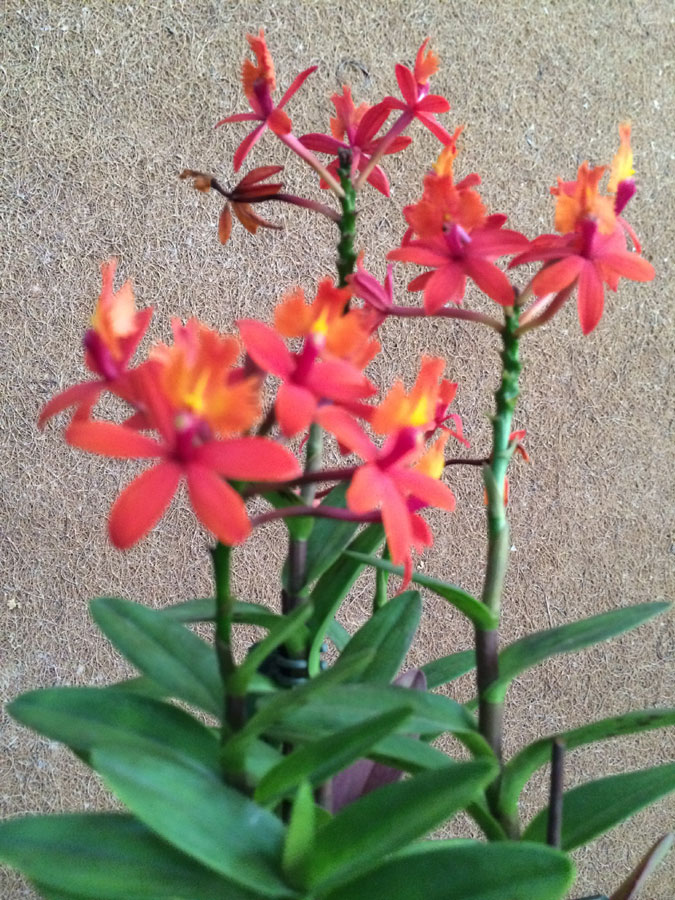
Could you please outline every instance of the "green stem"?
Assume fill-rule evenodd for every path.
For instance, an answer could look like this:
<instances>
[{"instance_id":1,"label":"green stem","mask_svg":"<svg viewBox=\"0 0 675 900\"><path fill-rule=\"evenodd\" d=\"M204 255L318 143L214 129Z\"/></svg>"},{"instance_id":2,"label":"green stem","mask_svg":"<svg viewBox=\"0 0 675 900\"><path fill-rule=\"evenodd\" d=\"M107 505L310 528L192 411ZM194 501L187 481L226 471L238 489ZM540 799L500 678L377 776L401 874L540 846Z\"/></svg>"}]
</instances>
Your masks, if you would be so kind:
<instances>
[{"instance_id":1,"label":"green stem","mask_svg":"<svg viewBox=\"0 0 675 900\"><path fill-rule=\"evenodd\" d=\"M373 603L373 614L381 608L388 602L388 585L390 574L386 569L376 569L376 585ZM389 562L391 558L388 545L386 541L380 558Z\"/></svg>"},{"instance_id":2,"label":"green stem","mask_svg":"<svg viewBox=\"0 0 675 900\"><path fill-rule=\"evenodd\" d=\"M356 265L357 254L354 248L354 244L356 217L356 195L351 177L351 151L342 148L339 155L339 164L338 172L344 196L340 198L342 213L339 223L340 237L338 245L338 252L337 267L340 287L344 287L347 283L348 276L352 274Z\"/></svg>"},{"instance_id":3,"label":"green stem","mask_svg":"<svg viewBox=\"0 0 675 900\"><path fill-rule=\"evenodd\" d=\"M487 496L488 551L482 600L498 621L504 581L509 555L509 530L504 501L507 468L513 452L510 440L513 415L519 392L518 380L521 369L519 357L519 341L517 336L519 307L505 308L505 324L502 334L502 380L495 395L496 412L493 418L493 447L489 465L484 466L484 477ZM498 678L499 629L484 630L476 628L477 681L479 697L479 730L489 743L500 762L502 758L503 703L491 701L485 698L486 689Z\"/></svg>"},{"instance_id":4,"label":"green stem","mask_svg":"<svg viewBox=\"0 0 675 900\"><path fill-rule=\"evenodd\" d=\"M232 731L240 730L245 721L245 698L232 695L228 687L237 666L233 655L231 638L235 598L231 595L230 584L231 558L231 548L219 542L211 551L214 572L216 607L215 630L215 643L221 676L225 690L225 700L221 736L221 743L225 742Z\"/></svg>"}]
</instances>

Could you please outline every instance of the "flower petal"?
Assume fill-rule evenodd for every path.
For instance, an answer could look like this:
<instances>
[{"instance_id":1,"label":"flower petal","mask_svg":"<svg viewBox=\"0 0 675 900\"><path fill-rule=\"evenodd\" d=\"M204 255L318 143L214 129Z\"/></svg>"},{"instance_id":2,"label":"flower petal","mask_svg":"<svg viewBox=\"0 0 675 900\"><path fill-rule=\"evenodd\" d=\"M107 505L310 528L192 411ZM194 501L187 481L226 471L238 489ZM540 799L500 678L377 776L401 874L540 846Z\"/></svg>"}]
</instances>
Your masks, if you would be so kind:
<instances>
[{"instance_id":1,"label":"flower petal","mask_svg":"<svg viewBox=\"0 0 675 900\"><path fill-rule=\"evenodd\" d=\"M377 449L360 426L345 410L335 406L324 406L318 411L317 420L321 426L332 433L341 445L356 453L367 461L374 459L377 454Z\"/></svg>"},{"instance_id":2,"label":"flower petal","mask_svg":"<svg viewBox=\"0 0 675 900\"><path fill-rule=\"evenodd\" d=\"M579 273L578 296L578 314L583 334L587 335L596 327L602 316L604 305L604 290L601 278L592 262L587 261Z\"/></svg>"},{"instance_id":3,"label":"flower petal","mask_svg":"<svg viewBox=\"0 0 675 900\"><path fill-rule=\"evenodd\" d=\"M196 450L194 460L229 479L264 481L284 481L294 479L301 474L300 464L290 451L271 439L259 437L244 437L225 441L209 441Z\"/></svg>"},{"instance_id":4,"label":"flower petal","mask_svg":"<svg viewBox=\"0 0 675 900\"><path fill-rule=\"evenodd\" d=\"M597 260L602 264L603 268L606 266L617 274L631 280L644 282L653 280L655 273L653 266L644 258L634 253L607 253Z\"/></svg>"},{"instance_id":5,"label":"flower petal","mask_svg":"<svg viewBox=\"0 0 675 900\"><path fill-rule=\"evenodd\" d=\"M187 467L186 471L190 500L198 520L224 544L233 545L242 543L250 533L251 527L243 500L235 490L209 468L192 462Z\"/></svg>"},{"instance_id":6,"label":"flower petal","mask_svg":"<svg viewBox=\"0 0 675 900\"><path fill-rule=\"evenodd\" d=\"M288 438L306 430L312 422L317 408L317 400L313 393L306 388L284 382L279 387L275 404L275 409L278 422L282 432Z\"/></svg>"},{"instance_id":7,"label":"flower petal","mask_svg":"<svg viewBox=\"0 0 675 900\"><path fill-rule=\"evenodd\" d=\"M37 425L42 428L49 418L73 406L78 406L78 413L85 407L88 414L104 388L104 383L100 381L92 381L73 385L51 398L45 405L40 412Z\"/></svg>"},{"instance_id":8,"label":"flower petal","mask_svg":"<svg viewBox=\"0 0 675 900\"><path fill-rule=\"evenodd\" d=\"M293 81L282 97L280 103L278 104L278 108L282 108L292 97L299 89L308 77L318 69L318 65L314 65L301 72Z\"/></svg>"},{"instance_id":9,"label":"flower petal","mask_svg":"<svg viewBox=\"0 0 675 900\"><path fill-rule=\"evenodd\" d=\"M556 262L540 271L533 280L533 289L537 297L542 297L551 293L556 293L573 283L584 266L584 258L575 255L567 257Z\"/></svg>"},{"instance_id":10,"label":"flower petal","mask_svg":"<svg viewBox=\"0 0 675 900\"><path fill-rule=\"evenodd\" d=\"M235 172L239 170L249 152L262 135L268 125L264 121L245 137L240 144L235 152L233 160Z\"/></svg>"},{"instance_id":11,"label":"flower petal","mask_svg":"<svg viewBox=\"0 0 675 900\"><path fill-rule=\"evenodd\" d=\"M398 469L392 476L400 487L414 497L422 501L428 506L453 511L455 507L455 497L448 486L436 479L417 471L406 469Z\"/></svg>"},{"instance_id":12,"label":"flower petal","mask_svg":"<svg viewBox=\"0 0 675 900\"><path fill-rule=\"evenodd\" d=\"M118 549L128 549L149 532L163 515L176 491L182 472L179 466L171 462L162 462L141 474L130 483L118 497L111 510L108 524L111 541Z\"/></svg>"},{"instance_id":13,"label":"flower petal","mask_svg":"<svg viewBox=\"0 0 675 900\"><path fill-rule=\"evenodd\" d=\"M233 221L229 203L225 203L219 218L218 227L218 237L221 244L226 245L229 239L231 234Z\"/></svg>"},{"instance_id":14,"label":"flower petal","mask_svg":"<svg viewBox=\"0 0 675 900\"><path fill-rule=\"evenodd\" d=\"M448 303L460 303L465 294L466 284L466 275L463 268L459 264L450 263L436 270L426 284L424 291L424 305L427 313L432 314L439 310Z\"/></svg>"},{"instance_id":15,"label":"flower petal","mask_svg":"<svg viewBox=\"0 0 675 900\"><path fill-rule=\"evenodd\" d=\"M496 266L486 260L470 256L465 260L465 268L467 273L481 290L494 300L504 306L512 306L514 298L514 289L506 275Z\"/></svg>"},{"instance_id":16,"label":"flower petal","mask_svg":"<svg viewBox=\"0 0 675 900\"><path fill-rule=\"evenodd\" d=\"M292 357L284 342L274 330L260 321L252 319L242 319L237 322L246 351L261 369L279 377L287 377L293 370L294 366Z\"/></svg>"},{"instance_id":17,"label":"flower petal","mask_svg":"<svg viewBox=\"0 0 675 900\"><path fill-rule=\"evenodd\" d=\"M124 458L149 458L158 457L163 454L163 447L155 441L141 434L137 430L113 423L88 420L84 421L74 420L65 432L65 438L68 443L83 450L109 457Z\"/></svg>"}]
</instances>

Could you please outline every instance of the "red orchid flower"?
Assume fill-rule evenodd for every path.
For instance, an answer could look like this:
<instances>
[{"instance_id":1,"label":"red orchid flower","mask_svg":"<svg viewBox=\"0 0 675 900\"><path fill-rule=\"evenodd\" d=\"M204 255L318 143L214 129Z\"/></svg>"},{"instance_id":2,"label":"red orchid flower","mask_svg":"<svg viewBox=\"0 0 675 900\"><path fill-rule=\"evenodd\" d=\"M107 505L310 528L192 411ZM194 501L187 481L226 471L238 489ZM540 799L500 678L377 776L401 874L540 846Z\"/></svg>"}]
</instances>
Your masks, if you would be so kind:
<instances>
[{"instance_id":1,"label":"red orchid flower","mask_svg":"<svg viewBox=\"0 0 675 900\"><path fill-rule=\"evenodd\" d=\"M640 247L630 226L618 215L635 192L630 145L630 128L625 125L620 127L621 147L614 160L608 188L615 194L614 198L600 194L599 185L606 167L590 168L585 161L579 168L576 181L558 183L550 192L557 197L555 226L561 235L548 234L536 238L529 249L511 262L510 267L538 260L548 263L535 277L532 286L537 298L556 293L566 299L564 294L577 286L577 303L579 320L584 334L588 334L599 324L604 308L604 284L616 292L620 276L637 281L651 281L655 274L652 265L639 255ZM632 237L637 252L628 252L626 233Z\"/></svg>"},{"instance_id":2,"label":"red orchid flower","mask_svg":"<svg viewBox=\"0 0 675 900\"><path fill-rule=\"evenodd\" d=\"M275 402L276 417L283 434L289 438L307 429L316 420L319 407L322 402L353 404L376 394L376 389L360 370L351 363L340 358L321 359L319 346L313 339L307 339L299 353L291 353L280 336L271 328L258 320L246 319L237 323L247 352L260 369L282 379Z\"/></svg>"},{"instance_id":3,"label":"red orchid flower","mask_svg":"<svg viewBox=\"0 0 675 900\"><path fill-rule=\"evenodd\" d=\"M382 284L364 268L362 256L357 259L357 271L349 277L349 283L354 295L366 303L366 308L369 313L369 320L371 331L375 331L387 317L394 306L393 283L393 266L388 266L384 282Z\"/></svg>"},{"instance_id":4,"label":"red orchid flower","mask_svg":"<svg viewBox=\"0 0 675 900\"><path fill-rule=\"evenodd\" d=\"M77 416L87 416L105 388L123 397L128 395L129 385L126 377L130 361L146 331L153 313L151 308L136 312L133 289L130 281L126 281L117 292L113 288L117 259L112 259L101 265L102 287L91 325L84 336L85 362L88 369L99 377L95 380L78 383L53 397L41 410L38 423L41 428L49 418L66 409L75 406Z\"/></svg>"},{"instance_id":5,"label":"red orchid flower","mask_svg":"<svg viewBox=\"0 0 675 900\"><path fill-rule=\"evenodd\" d=\"M223 440L214 438L204 420L191 411L179 410L172 404L163 389L161 363L149 362L133 372L137 396L143 408L147 426L159 432L159 441L143 435L131 427L102 421L74 420L66 431L66 440L78 448L110 457L157 459L156 464L134 479L117 498L110 512L109 533L113 544L120 549L130 548L149 532L164 514L182 479L186 479L191 503L199 521L222 542L229 545L242 543L250 533L251 525L241 496L224 479L267 481L282 481L296 478L301 472L299 464L289 451L265 438L239 437Z\"/></svg>"},{"instance_id":6,"label":"red orchid flower","mask_svg":"<svg viewBox=\"0 0 675 900\"><path fill-rule=\"evenodd\" d=\"M336 116L330 119L331 136L319 133L312 133L302 136L299 140L308 149L337 156L342 148L351 150L352 166L352 174L365 168L368 164L373 154L378 151L382 138L376 140L375 136L389 116L391 108L380 103L372 108L365 102L356 107L349 86L343 86L343 94L334 94L331 98L336 110ZM367 181L379 191L388 197L390 192L388 179L380 166L376 165L367 176ZM399 136L389 143L383 153L387 155L399 152L409 145L412 139L404 136ZM328 166L328 171L337 176L339 162L337 158ZM322 179L320 186L327 189L328 184Z\"/></svg>"},{"instance_id":7,"label":"red orchid flower","mask_svg":"<svg viewBox=\"0 0 675 900\"><path fill-rule=\"evenodd\" d=\"M454 141L441 153L434 173L426 176L423 196L420 202L403 210L411 229L404 238L403 245L388 254L388 259L412 262L434 268L412 280L407 287L410 292L424 289L424 303L427 313L435 313L448 303L460 303L465 294L467 277L472 279L483 292L502 305L508 306L514 303L514 289L506 276L493 262L501 256L525 250L530 243L522 233L502 228L507 218L501 214L486 216L484 206L474 187L480 180L477 175L469 176L458 184L453 183L452 162L456 153ZM410 233L421 235L418 239L411 239Z\"/></svg>"},{"instance_id":8,"label":"red orchid flower","mask_svg":"<svg viewBox=\"0 0 675 900\"><path fill-rule=\"evenodd\" d=\"M427 37L418 51L413 71L401 64L396 65L395 73L403 101L391 96L386 96L382 102L389 109L397 109L403 112L401 119L405 119L405 128L415 117L444 144L449 144L453 137L436 121L435 115L450 111L450 104L443 96L430 94L429 78L438 70L439 58L430 50L426 49L429 41Z\"/></svg>"},{"instance_id":9,"label":"red orchid flower","mask_svg":"<svg viewBox=\"0 0 675 900\"><path fill-rule=\"evenodd\" d=\"M238 171L249 152L268 127L289 145L299 143L291 134L291 120L283 108L311 74L316 71L317 66L310 67L299 74L282 97L280 102L275 106L271 95L276 87L274 65L265 41L264 30L261 28L258 36L247 35L247 40L257 60L257 65L248 59L243 62L242 77L244 91L253 112L233 114L222 119L216 124L216 128L226 123L250 121L260 123L246 136L237 149L234 156L234 170Z\"/></svg>"},{"instance_id":10,"label":"red orchid flower","mask_svg":"<svg viewBox=\"0 0 675 900\"><path fill-rule=\"evenodd\" d=\"M318 411L317 420L327 430L334 434L343 450L357 453L366 463L356 470L346 494L348 508L358 514L381 513L392 561L404 567L404 588L409 583L412 575L412 549L420 550L432 544L433 538L427 525L416 512L420 508L430 506L453 511L456 501L449 487L438 480L443 468L443 446L448 435L442 435L436 445L420 460L424 447L419 429L412 427L401 428L390 436L382 448L378 448L346 410L333 406L327 406ZM421 463L422 467L415 468L415 463Z\"/></svg>"}]
</instances>

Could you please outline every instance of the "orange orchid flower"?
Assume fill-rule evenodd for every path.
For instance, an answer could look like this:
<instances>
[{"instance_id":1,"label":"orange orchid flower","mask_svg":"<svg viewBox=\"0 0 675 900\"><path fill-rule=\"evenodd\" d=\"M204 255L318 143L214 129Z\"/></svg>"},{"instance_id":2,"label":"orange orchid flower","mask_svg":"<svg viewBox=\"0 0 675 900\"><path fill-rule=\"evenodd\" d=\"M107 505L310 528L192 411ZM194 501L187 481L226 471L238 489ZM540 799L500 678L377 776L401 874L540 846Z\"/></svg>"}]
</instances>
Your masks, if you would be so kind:
<instances>
[{"instance_id":1,"label":"orange orchid flower","mask_svg":"<svg viewBox=\"0 0 675 900\"><path fill-rule=\"evenodd\" d=\"M372 329L369 317L361 310L352 310L344 313L352 294L351 287L337 288L331 278L325 278L320 282L315 299L311 304L307 304L304 292L299 288L289 293L275 309L275 327L278 332L288 338L301 337L310 338L324 359L341 359L349 362L361 369L365 368L380 350L380 343L370 337Z\"/></svg>"},{"instance_id":2,"label":"orange orchid flower","mask_svg":"<svg viewBox=\"0 0 675 900\"><path fill-rule=\"evenodd\" d=\"M640 256L640 247L632 229L619 214L635 192L629 127L623 124L620 128L621 145L613 165L609 186L615 193L614 197L600 195L599 184L606 167L589 168L587 163L582 163L575 182L560 182L551 191L557 198L555 225L562 235L542 235L533 241L530 249L512 261L510 267L536 261L549 263L533 279L533 290L538 297L569 291L578 285L577 307L582 332L587 335L598 325L604 309L604 284L616 292L620 277L638 281L651 281L654 277L654 270L650 263ZM636 252L628 252L626 234L633 239Z\"/></svg>"},{"instance_id":3,"label":"orange orchid flower","mask_svg":"<svg viewBox=\"0 0 675 900\"><path fill-rule=\"evenodd\" d=\"M245 60L242 70L242 81L245 94L253 112L233 114L222 119L215 125L218 127L226 123L250 121L260 123L246 136L237 149L234 156L234 170L238 171L249 152L268 128L280 137L285 138L287 144L296 144L297 140L291 136L291 120L283 108L304 82L318 67L309 67L297 76L275 107L271 93L277 88L273 62L265 41L264 30L261 28L258 36L247 35L248 43L256 58L256 64L249 60Z\"/></svg>"},{"instance_id":4,"label":"orange orchid flower","mask_svg":"<svg viewBox=\"0 0 675 900\"><path fill-rule=\"evenodd\" d=\"M130 361L146 331L153 313L151 308L136 312L134 294L131 282L127 280L118 291L114 291L114 278L117 262L114 258L101 265L102 288L90 327L84 335L85 363L90 371L99 377L95 380L78 383L53 397L41 410L38 423L41 428L49 418L66 409L76 407L76 416L87 416L105 388L125 397L128 393L128 383L126 377Z\"/></svg>"},{"instance_id":5,"label":"orange orchid flower","mask_svg":"<svg viewBox=\"0 0 675 900\"><path fill-rule=\"evenodd\" d=\"M291 353L277 332L258 320L247 319L237 322L247 353L259 368L282 379L275 402L275 413L283 434L289 437L307 429L316 418L321 402L354 404L375 394L376 389L357 367L345 359L334 357L321 358L321 344L311 337L305 340L302 350L298 353Z\"/></svg>"},{"instance_id":6,"label":"orange orchid flower","mask_svg":"<svg viewBox=\"0 0 675 900\"><path fill-rule=\"evenodd\" d=\"M502 305L513 305L514 289L507 277L493 262L501 256L525 250L530 242L519 232L502 228L507 218L502 215L487 216L482 200L474 188L480 181L479 175L472 174L455 184L453 180L452 165L456 156L456 140L462 130L458 128L440 155L435 171L425 177L423 197L419 202L404 209L404 215L410 227L404 238L401 246L388 254L388 259L416 263L433 268L410 281L408 291L424 290L425 310L432 315L448 303L460 303L465 294L467 278L471 278L482 291Z\"/></svg>"},{"instance_id":7,"label":"orange orchid flower","mask_svg":"<svg viewBox=\"0 0 675 900\"><path fill-rule=\"evenodd\" d=\"M383 138L375 137L390 114L392 108L381 103L371 107L365 102L356 107L349 87L344 85L342 95L336 93L331 98L337 114L330 119L331 136L320 133L312 133L302 136L299 140L308 149L337 156L341 148L350 149L352 162L352 174L363 169L368 165L373 154L378 152ZM380 166L376 164L367 177L367 182L388 197L390 192L388 179ZM406 136L398 136L386 146L382 155L389 155L403 150L410 144L412 139ZM337 176L339 162L337 158L328 166L328 171ZM322 181L320 185L323 189L328 187L327 182Z\"/></svg>"},{"instance_id":8,"label":"orange orchid flower","mask_svg":"<svg viewBox=\"0 0 675 900\"><path fill-rule=\"evenodd\" d=\"M242 497L223 479L266 481L281 481L296 478L302 471L295 457L286 449L268 439L255 437L234 437L224 440L214 439L207 418L203 418L193 402L189 387L190 379L170 378L171 387L178 388L171 399L167 394L165 373L161 362L155 359L134 370L135 396L143 412L144 426L158 432L159 440L142 435L134 428L109 422L75 419L66 431L66 441L78 448L110 457L156 459L156 463L133 480L118 497L111 510L108 524L111 542L120 549L130 548L149 532L164 514L182 479L186 480L191 504L200 522L222 542L229 545L241 543L249 536L251 526ZM167 364L175 376L173 359ZM222 389L227 393L227 379L225 375Z\"/></svg>"},{"instance_id":9,"label":"orange orchid flower","mask_svg":"<svg viewBox=\"0 0 675 900\"><path fill-rule=\"evenodd\" d=\"M404 567L404 588L408 584L412 575L412 549L420 550L434 542L430 530L416 511L426 506L452 511L456 504L451 489L438 480L443 470L443 447L449 435L441 435L430 450L425 453L418 428L404 427L391 434L382 448L378 448L346 410L333 406L326 406L319 411L317 419L324 428L334 434L343 450L353 452L365 460L365 464L356 470L346 494L348 509L358 514L381 513L392 561Z\"/></svg>"}]
</instances>

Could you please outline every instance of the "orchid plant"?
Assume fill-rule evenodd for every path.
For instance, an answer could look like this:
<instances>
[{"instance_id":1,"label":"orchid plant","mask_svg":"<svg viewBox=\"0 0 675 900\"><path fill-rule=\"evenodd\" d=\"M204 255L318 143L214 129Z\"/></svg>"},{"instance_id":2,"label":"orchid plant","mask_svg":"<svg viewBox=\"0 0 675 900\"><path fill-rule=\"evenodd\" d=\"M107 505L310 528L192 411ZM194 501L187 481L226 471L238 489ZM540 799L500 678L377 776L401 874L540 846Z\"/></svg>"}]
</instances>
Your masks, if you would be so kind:
<instances>
[{"instance_id":1,"label":"orchid plant","mask_svg":"<svg viewBox=\"0 0 675 900\"><path fill-rule=\"evenodd\" d=\"M40 426L66 412L65 440L75 448L109 457L152 461L115 499L107 522L111 542L125 551L155 527L184 480L195 517L213 538L214 595L157 610L111 596L94 600L90 608L98 627L140 674L108 688L58 687L23 694L9 706L15 719L64 744L94 770L127 811L23 817L0 824L0 859L23 872L47 900L311 898L315 900L553 899L567 896L575 878L570 853L675 788L675 764L612 776L563 791L563 753L591 742L675 724L675 709L650 709L606 719L540 739L506 760L501 749L506 689L519 674L554 654L573 652L636 627L668 608L664 602L624 607L504 644L499 641L500 611L509 545L507 468L515 454L526 457L525 432L514 424L521 372L520 345L527 332L544 326L576 292L581 331L589 334L601 321L606 288L616 292L621 278L649 282L655 275L623 213L636 190L628 124L623 125L605 189L606 166L580 165L576 178L554 186L556 233L529 238L506 227L506 216L488 211L479 193L479 174L455 175L461 127L450 133L438 120L451 106L429 88L439 60L425 40L412 67L395 66L400 97L387 96L373 106L355 104L349 87L334 95L330 132L297 135L286 108L316 67L302 71L277 103L274 65L263 32L247 38L254 58L245 60L241 79L250 110L225 117L217 125L252 125L233 156L235 173L267 130L316 173L323 200L285 193L279 164L252 168L231 191L206 171L183 171L198 191L222 195L218 239L227 245L235 216L249 233L277 226L259 214L259 205L284 202L328 218L338 229L337 273L321 279L312 297L292 287L275 308L273 324L250 318L236 322L236 334L220 334L196 319L173 321L173 340L134 362L153 310L137 310L130 281L115 289L116 260L103 263L101 293L83 343L90 378L56 395L41 411ZM490 449L473 459L453 402L459 386L445 376L445 359L423 355L413 387L397 381L380 395L367 370L380 348L378 329L390 317L447 319L492 330L502 345ZM488 547L482 596L415 569L415 554L434 542L425 509L454 510L455 498L445 479L458 464L481 467L485 489ZM355 229L362 190L390 195L385 158L406 149L416 120L440 143L439 157L424 176L420 200L402 209L407 229L381 283L370 271ZM279 611L235 598L230 587L237 547L272 520L283 520L289 536ZM421 669L401 670L420 619L423 590L442 597L471 621L475 646L426 663ZM371 617L350 636L336 618L358 576L369 567L377 572ZM551 761L550 801L526 824L519 817L519 794L534 772ZM668 836L654 846L613 898L631 899L671 843ZM484 839L429 840L428 835L464 810ZM392 262L422 267L407 286L423 303L404 306L395 299ZM476 697L464 706L452 698L452 681L476 669ZM121 423L96 417L97 403L108 392L128 407ZM243 655L235 653L239 625L258 625L267 633ZM495 303L490 315L463 305L468 280ZM465 746L465 759L452 759L432 742L449 733ZM511 280L523 264L542 264L526 283ZM202 638L189 625L213 622L213 641ZM267 511L250 513L250 499L265 500ZM345 458L339 466L327 466L328 453Z\"/></svg>"}]
</instances>

